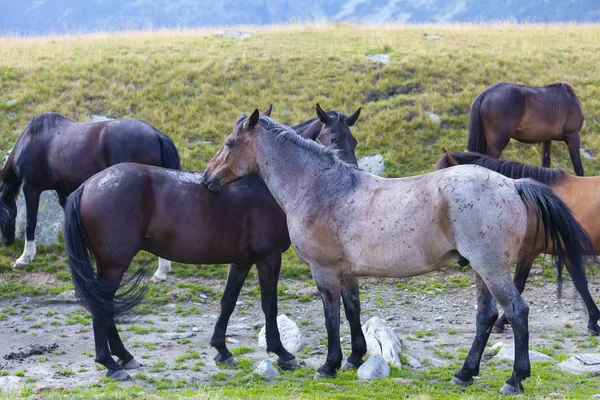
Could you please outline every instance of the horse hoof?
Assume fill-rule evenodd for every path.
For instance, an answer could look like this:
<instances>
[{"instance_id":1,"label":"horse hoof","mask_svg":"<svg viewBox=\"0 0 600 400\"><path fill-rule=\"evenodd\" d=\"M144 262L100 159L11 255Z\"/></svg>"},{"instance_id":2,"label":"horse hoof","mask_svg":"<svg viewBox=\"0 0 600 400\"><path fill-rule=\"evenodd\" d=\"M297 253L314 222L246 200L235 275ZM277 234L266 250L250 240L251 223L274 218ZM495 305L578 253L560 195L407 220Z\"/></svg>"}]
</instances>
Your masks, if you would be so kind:
<instances>
[{"instance_id":1,"label":"horse hoof","mask_svg":"<svg viewBox=\"0 0 600 400\"><path fill-rule=\"evenodd\" d=\"M502 328L495 326L494 325L491 332L497 334L504 333L504 329L502 326Z\"/></svg>"},{"instance_id":2,"label":"horse hoof","mask_svg":"<svg viewBox=\"0 0 600 400\"><path fill-rule=\"evenodd\" d=\"M347 361L345 361L340 370L343 371L345 371L357 369L360 367L358 366L353 364Z\"/></svg>"},{"instance_id":3,"label":"horse hoof","mask_svg":"<svg viewBox=\"0 0 600 400\"><path fill-rule=\"evenodd\" d=\"M278 361L278 364L282 370L287 371L292 371L302 367L301 366L294 357L293 359L287 361L283 361L283 362Z\"/></svg>"},{"instance_id":4,"label":"horse hoof","mask_svg":"<svg viewBox=\"0 0 600 400\"><path fill-rule=\"evenodd\" d=\"M329 379L334 378L336 377L335 373L334 375L329 375L324 373L320 371L317 371L313 379L317 380L320 379Z\"/></svg>"},{"instance_id":5,"label":"horse hoof","mask_svg":"<svg viewBox=\"0 0 600 400\"><path fill-rule=\"evenodd\" d=\"M600 334L600 330L595 329L597 328L591 329L593 328L588 328L588 334L592 336L599 336Z\"/></svg>"},{"instance_id":6,"label":"horse hoof","mask_svg":"<svg viewBox=\"0 0 600 400\"><path fill-rule=\"evenodd\" d=\"M216 358L215 356L215 361L216 365L227 367L236 367L237 365L237 363L234 357L228 357L227 359L221 360L217 359L218 355Z\"/></svg>"},{"instance_id":7,"label":"horse hoof","mask_svg":"<svg viewBox=\"0 0 600 400\"><path fill-rule=\"evenodd\" d=\"M122 381L129 380L130 378L129 374L122 369L118 369L120 370L112 371L108 371L106 375L107 378L118 381Z\"/></svg>"},{"instance_id":8,"label":"horse hoof","mask_svg":"<svg viewBox=\"0 0 600 400\"><path fill-rule=\"evenodd\" d=\"M13 263L13 267L16 268L28 265L31 263L26 259L19 258Z\"/></svg>"},{"instance_id":9,"label":"horse hoof","mask_svg":"<svg viewBox=\"0 0 600 400\"><path fill-rule=\"evenodd\" d=\"M123 363L123 361L119 359L117 362L117 364L121 366L124 370L131 370L139 368L142 366L135 358L132 358L129 362L125 363Z\"/></svg>"},{"instance_id":10,"label":"horse hoof","mask_svg":"<svg viewBox=\"0 0 600 400\"><path fill-rule=\"evenodd\" d=\"M507 395L515 395L520 393L524 391L522 390L521 390L507 383L506 382L500 390L500 394Z\"/></svg>"},{"instance_id":11,"label":"horse hoof","mask_svg":"<svg viewBox=\"0 0 600 400\"><path fill-rule=\"evenodd\" d=\"M471 377L468 381L464 381L454 376L451 380L450 382L455 385L460 386L468 386L472 384L473 384L474 380Z\"/></svg>"},{"instance_id":12,"label":"horse hoof","mask_svg":"<svg viewBox=\"0 0 600 400\"><path fill-rule=\"evenodd\" d=\"M150 280L150 281L154 283L161 283L165 281L166 281L167 278L166 275L159 276L155 275L154 274Z\"/></svg>"}]
</instances>

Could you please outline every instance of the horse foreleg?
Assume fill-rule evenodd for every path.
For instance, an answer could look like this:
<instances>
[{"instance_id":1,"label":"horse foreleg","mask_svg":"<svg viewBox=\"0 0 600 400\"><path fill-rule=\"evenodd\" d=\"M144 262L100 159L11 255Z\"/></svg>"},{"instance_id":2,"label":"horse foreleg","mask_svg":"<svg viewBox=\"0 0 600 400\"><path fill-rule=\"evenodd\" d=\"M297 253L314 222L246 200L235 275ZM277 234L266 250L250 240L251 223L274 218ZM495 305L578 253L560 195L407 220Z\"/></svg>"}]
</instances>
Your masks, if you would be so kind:
<instances>
[{"instance_id":1,"label":"horse foreleg","mask_svg":"<svg viewBox=\"0 0 600 400\"><path fill-rule=\"evenodd\" d=\"M265 324L267 348L267 352L273 352L278 355L278 363L283 369L292 370L299 367L294 355L286 350L281 341L277 323L278 306L277 301L277 286L281 265L281 254L277 252L269 255L262 261L257 263L259 283L261 291L261 295L262 309L265 315Z\"/></svg>"},{"instance_id":2,"label":"horse foreleg","mask_svg":"<svg viewBox=\"0 0 600 400\"><path fill-rule=\"evenodd\" d=\"M476 321L476 336L471 348L461 370L455 374L452 379L452 383L460 385L468 385L473 383L473 377L478 375L481 360L485 347L490 335L492 326L498 315L496 303L489 290L479 274L475 273L478 297L478 305Z\"/></svg>"},{"instance_id":3,"label":"horse foreleg","mask_svg":"<svg viewBox=\"0 0 600 400\"><path fill-rule=\"evenodd\" d=\"M357 368L361 366L363 362L362 357L367 353L367 347L365 338L361 327L360 316L361 308L360 304L358 278L354 276L349 277L344 277L341 291L346 317L350 326L352 352L343 366L342 370Z\"/></svg>"},{"instance_id":4,"label":"horse foreleg","mask_svg":"<svg viewBox=\"0 0 600 400\"><path fill-rule=\"evenodd\" d=\"M325 364L318 369L315 378L331 378L336 377L336 370L340 368L343 356L340 341L340 299L341 283L339 277L330 274L321 267L313 267L311 264L311 269L323 302L326 328L328 336L328 352Z\"/></svg>"},{"instance_id":5,"label":"horse foreleg","mask_svg":"<svg viewBox=\"0 0 600 400\"><path fill-rule=\"evenodd\" d=\"M565 143L567 144L569 153L576 175L580 176L584 176L584 171L581 160L580 147L580 137L578 132L573 133L568 133L564 135L565 139Z\"/></svg>"},{"instance_id":6,"label":"horse foreleg","mask_svg":"<svg viewBox=\"0 0 600 400\"><path fill-rule=\"evenodd\" d=\"M600 335L600 328L598 325L598 321L600 318L600 312L590 293L588 288L587 279L583 279L577 280L573 279L573 281L577 290L580 294L586 306L588 313L589 318L588 325L588 329L589 333L595 336ZM572 267L570 263L566 263L566 267L572 277L573 275L571 271Z\"/></svg>"},{"instance_id":7,"label":"horse foreleg","mask_svg":"<svg viewBox=\"0 0 600 400\"><path fill-rule=\"evenodd\" d=\"M551 143L552 143L549 139L548 141L542 142L542 167L547 168L549 168L551 164L550 152L551 150Z\"/></svg>"},{"instance_id":8,"label":"horse foreleg","mask_svg":"<svg viewBox=\"0 0 600 400\"><path fill-rule=\"evenodd\" d=\"M216 349L218 353L215 357L216 364L235 365L235 361L232 354L227 348L225 341L227 327L230 317L233 312L242 287L252 265L253 264L231 264L229 268L225 289L221 298L221 311L218 319L216 323L210 345Z\"/></svg>"},{"instance_id":9,"label":"horse foreleg","mask_svg":"<svg viewBox=\"0 0 600 400\"><path fill-rule=\"evenodd\" d=\"M26 225L26 239L23 254L15 261L15 266L24 265L28 265L33 259L36 253L35 234L39 203L40 192L25 182L23 185L23 189L26 205L27 224Z\"/></svg>"},{"instance_id":10,"label":"horse foreleg","mask_svg":"<svg viewBox=\"0 0 600 400\"><path fill-rule=\"evenodd\" d=\"M172 270L170 261L159 257L158 260L158 267L156 271L151 279L151 281L156 283L159 282L164 281L168 278L166 274Z\"/></svg>"}]
</instances>

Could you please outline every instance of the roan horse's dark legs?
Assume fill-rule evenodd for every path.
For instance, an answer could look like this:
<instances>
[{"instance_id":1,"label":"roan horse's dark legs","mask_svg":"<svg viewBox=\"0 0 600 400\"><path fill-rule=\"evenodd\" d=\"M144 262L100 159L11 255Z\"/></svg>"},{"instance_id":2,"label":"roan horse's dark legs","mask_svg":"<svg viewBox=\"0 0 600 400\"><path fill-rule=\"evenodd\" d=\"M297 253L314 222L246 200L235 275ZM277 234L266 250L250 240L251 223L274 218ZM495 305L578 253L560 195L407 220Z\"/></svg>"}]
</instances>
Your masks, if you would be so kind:
<instances>
[{"instance_id":1,"label":"roan horse's dark legs","mask_svg":"<svg viewBox=\"0 0 600 400\"><path fill-rule=\"evenodd\" d=\"M273 352L278 355L278 363L283 369L292 370L298 367L295 356L287 351L284 347L281 342L277 324L278 305L277 304L277 286L281 265L281 253L276 252L269 255L263 260L257 263L259 284L261 291L261 295L262 309L265 315L265 326L266 332L267 352Z\"/></svg>"},{"instance_id":2,"label":"roan horse's dark legs","mask_svg":"<svg viewBox=\"0 0 600 400\"><path fill-rule=\"evenodd\" d=\"M357 368L361 366L363 362L362 357L366 354L367 350L366 341L361 327L360 316L361 308L359 294L358 277L350 276L352 277L345 277L342 284L341 292L345 310L346 317L350 326L351 338L351 344L352 352L343 366L342 370L353 368Z\"/></svg>"},{"instance_id":3,"label":"roan horse's dark legs","mask_svg":"<svg viewBox=\"0 0 600 400\"><path fill-rule=\"evenodd\" d=\"M328 336L328 352L325 364L318 369L315 378L331 378L337 375L337 369L339 369L343 358L340 341L340 297L341 285L337 277L327 276L321 277L315 276L313 271L313 277L314 277L323 302L326 328ZM323 269L310 267L312 271Z\"/></svg>"}]
</instances>

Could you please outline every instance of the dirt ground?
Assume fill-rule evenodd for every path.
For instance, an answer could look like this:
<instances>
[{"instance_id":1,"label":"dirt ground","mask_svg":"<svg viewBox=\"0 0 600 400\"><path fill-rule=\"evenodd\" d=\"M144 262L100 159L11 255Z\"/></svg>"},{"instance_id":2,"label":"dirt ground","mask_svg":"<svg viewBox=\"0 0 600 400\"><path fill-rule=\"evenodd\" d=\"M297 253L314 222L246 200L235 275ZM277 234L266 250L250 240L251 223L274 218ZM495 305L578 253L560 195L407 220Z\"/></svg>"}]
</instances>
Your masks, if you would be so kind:
<instances>
[{"instance_id":1,"label":"dirt ground","mask_svg":"<svg viewBox=\"0 0 600 400\"><path fill-rule=\"evenodd\" d=\"M0 308L8 318L0 322L0 372L0 387L9 390L17 389L27 384L46 389L72 387L96 382L106 371L94 365L93 340L90 320L84 317L83 309L69 292L53 297L0 299ZM361 286L363 324L373 315L387 319L403 343L406 353L420 361L424 368L456 362L465 356L458 354L468 349L474 336L476 301L471 272L445 271L406 281L398 288L396 280L362 279ZM209 382L212 375L222 370L213 361L216 351L208 345L220 306L218 299L202 296L199 303L178 302L156 307L157 312L144 315L131 314L120 318L117 323L126 346L143 366L131 374L140 373L148 376ZM530 348L543 347L551 349L553 344L561 343L557 353L570 354L585 352L600 352L600 347L580 348L590 341L586 333L587 313L571 282L565 281L562 300L557 300L555 283L549 283L538 266L533 268L533 281L527 287L524 297L530 306ZM279 282L288 286L285 293L294 297L279 301L280 311L301 324L305 344L312 346L301 354L306 365L316 367L324 363L326 351L324 344L326 337L322 307L314 286L294 281ZM268 357L275 359L257 346L257 324L264 320L257 295L244 289L228 330L229 349L248 345L255 350L242 355L256 363ZM205 279L188 279L184 282L194 282L219 290L223 289L224 281ZM512 332L508 329L504 334L492 334L491 345L500 341L512 343ZM600 279L591 277L590 290L596 300L600 299ZM343 317L342 342L347 349L349 341L349 328ZM175 358L198 350L199 358L177 362ZM39 283L52 280L50 275L35 274L32 278ZM184 309L195 306L198 314L176 312L179 305ZM467 274L470 278L457 286L453 282ZM296 296L309 294L310 301L299 301ZM169 276L170 284L185 281ZM39 354L28 355L35 345ZM174 334L185 338L173 338Z\"/></svg>"}]
</instances>

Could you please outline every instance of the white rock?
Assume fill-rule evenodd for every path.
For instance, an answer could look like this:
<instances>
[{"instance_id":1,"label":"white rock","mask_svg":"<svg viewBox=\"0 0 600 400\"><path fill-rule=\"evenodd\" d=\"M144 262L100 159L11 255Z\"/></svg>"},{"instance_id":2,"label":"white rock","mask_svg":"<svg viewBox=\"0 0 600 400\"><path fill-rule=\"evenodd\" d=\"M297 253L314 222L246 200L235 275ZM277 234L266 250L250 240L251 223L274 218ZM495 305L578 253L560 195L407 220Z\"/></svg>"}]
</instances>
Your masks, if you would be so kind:
<instances>
[{"instance_id":1,"label":"white rock","mask_svg":"<svg viewBox=\"0 0 600 400\"><path fill-rule=\"evenodd\" d=\"M89 114L91 115L88 115L88 119L93 122L101 122L113 120L114 119L106 116L101 116L93 114Z\"/></svg>"},{"instance_id":2,"label":"white rock","mask_svg":"<svg viewBox=\"0 0 600 400\"><path fill-rule=\"evenodd\" d=\"M14 105L12 104L16 104L17 100L16 99L12 99L7 101L6 100L6 105L9 106Z\"/></svg>"},{"instance_id":3,"label":"white rock","mask_svg":"<svg viewBox=\"0 0 600 400\"><path fill-rule=\"evenodd\" d=\"M390 368L384 359L379 355L375 354L370 356L368 360L358 368L357 374L360 379L372 380L376 379L380 379L389 376L390 372Z\"/></svg>"},{"instance_id":4,"label":"white rock","mask_svg":"<svg viewBox=\"0 0 600 400\"><path fill-rule=\"evenodd\" d=\"M440 125L441 123L441 117L437 114L432 112L428 112L425 114L427 114L431 121L433 121L436 125Z\"/></svg>"},{"instance_id":5,"label":"white rock","mask_svg":"<svg viewBox=\"0 0 600 400\"><path fill-rule=\"evenodd\" d=\"M399 356L401 352L401 344L394 332L392 328L388 325L386 321L378 317L372 317L361 327L367 343L367 350L369 354L382 356L385 361L390 362L393 366L401 367Z\"/></svg>"},{"instance_id":6,"label":"white rock","mask_svg":"<svg viewBox=\"0 0 600 400\"><path fill-rule=\"evenodd\" d=\"M387 54L372 54L366 56L367 59L374 62L378 62L384 64L388 64L389 62L389 55Z\"/></svg>"},{"instance_id":7,"label":"white rock","mask_svg":"<svg viewBox=\"0 0 600 400\"><path fill-rule=\"evenodd\" d=\"M245 39L253 36L252 35L252 34L243 31L237 30L226 30L222 31L218 31L215 35L219 37L231 37L239 39Z\"/></svg>"},{"instance_id":8,"label":"white rock","mask_svg":"<svg viewBox=\"0 0 600 400\"><path fill-rule=\"evenodd\" d=\"M428 39L439 39L443 38L443 36L438 34L425 34L424 37Z\"/></svg>"},{"instance_id":9,"label":"white rock","mask_svg":"<svg viewBox=\"0 0 600 400\"><path fill-rule=\"evenodd\" d=\"M594 375L600 374L600 354L587 353L575 355L564 361L558 364L558 367L565 371L570 373L577 374L591 373Z\"/></svg>"},{"instance_id":10,"label":"white rock","mask_svg":"<svg viewBox=\"0 0 600 400\"><path fill-rule=\"evenodd\" d=\"M422 369L423 367L421 363L415 358L407 354L405 354L405 356L407 360L408 366L413 369Z\"/></svg>"},{"instance_id":11,"label":"white rock","mask_svg":"<svg viewBox=\"0 0 600 400\"><path fill-rule=\"evenodd\" d=\"M297 324L285 315L282 314L277 317L277 323L282 343L286 350L293 353L300 351L303 345L303 336ZM260 329L258 340L258 348L267 348L266 339L266 325Z\"/></svg>"},{"instance_id":12,"label":"white rock","mask_svg":"<svg viewBox=\"0 0 600 400\"><path fill-rule=\"evenodd\" d=\"M385 165L383 156L379 154L367 156L361 157L358 161L358 167L366 171L376 175L382 175L385 170Z\"/></svg>"},{"instance_id":13,"label":"white rock","mask_svg":"<svg viewBox=\"0 0 600 400\"><path fill-rule=\"evenodd\" d=\"M170 340L176 340L185 338L189 338L195 336L196 336L196 334L191 332L173 332L171 333L165 333L164 332L163 337Z\"/></svg>"},{"instance_id":14,"label":"white rock","mask_svg":"<svg viewBox=\"0 0 600 400\"><path fill-rule=\"evenodd\" d=\"M279 371L275 368L269 360L262 360L255 369L254 372L259 375L268 378L272 378L276 377L280 375Z\"/></svg>"},{"instance_id":15,"label":"white rock","mask_svg":"<svg viewBox=\"0 0 600 400\"><path fill-rule=\"evenodd\" d=\"M192 330L192 332L199 332L199 329L197 327L193 327Z\"/></svg>"},{"instance_id":16,"label":"white rock","mask_svg":"<svg viewBox=\"0 0 600 400\"><path fill-rule=\"evenodd\" d=\"M240 343L239 342L239 340L232 338L228 336L226 339L229 343L236 344Z\"/></svg>"},{"instance_id":17,"label":"white rock","mask_svg":"<svg viewBox=\"0 0 600 400\"><path fill-rule=\"evenodd\" d=\"M589 150L585 149L580 149L580 153L583 155L584 159L596 159L595 155Z\"/></svg>"},{"instance_id":18,"label":"white rock","mask_svg":"<svg viewBox=\"0 0 600 400\"><path fill-rule=\"evenodd\" d=\"M511 361L514 361L514 343L505 343L500 342L490 348L494 350L499 347L500 349L495 357L499 359L503 359ZM554 358L535 350L529 350L529 355L530 361L553 361Z\"/></svg>"}]
</instances>

